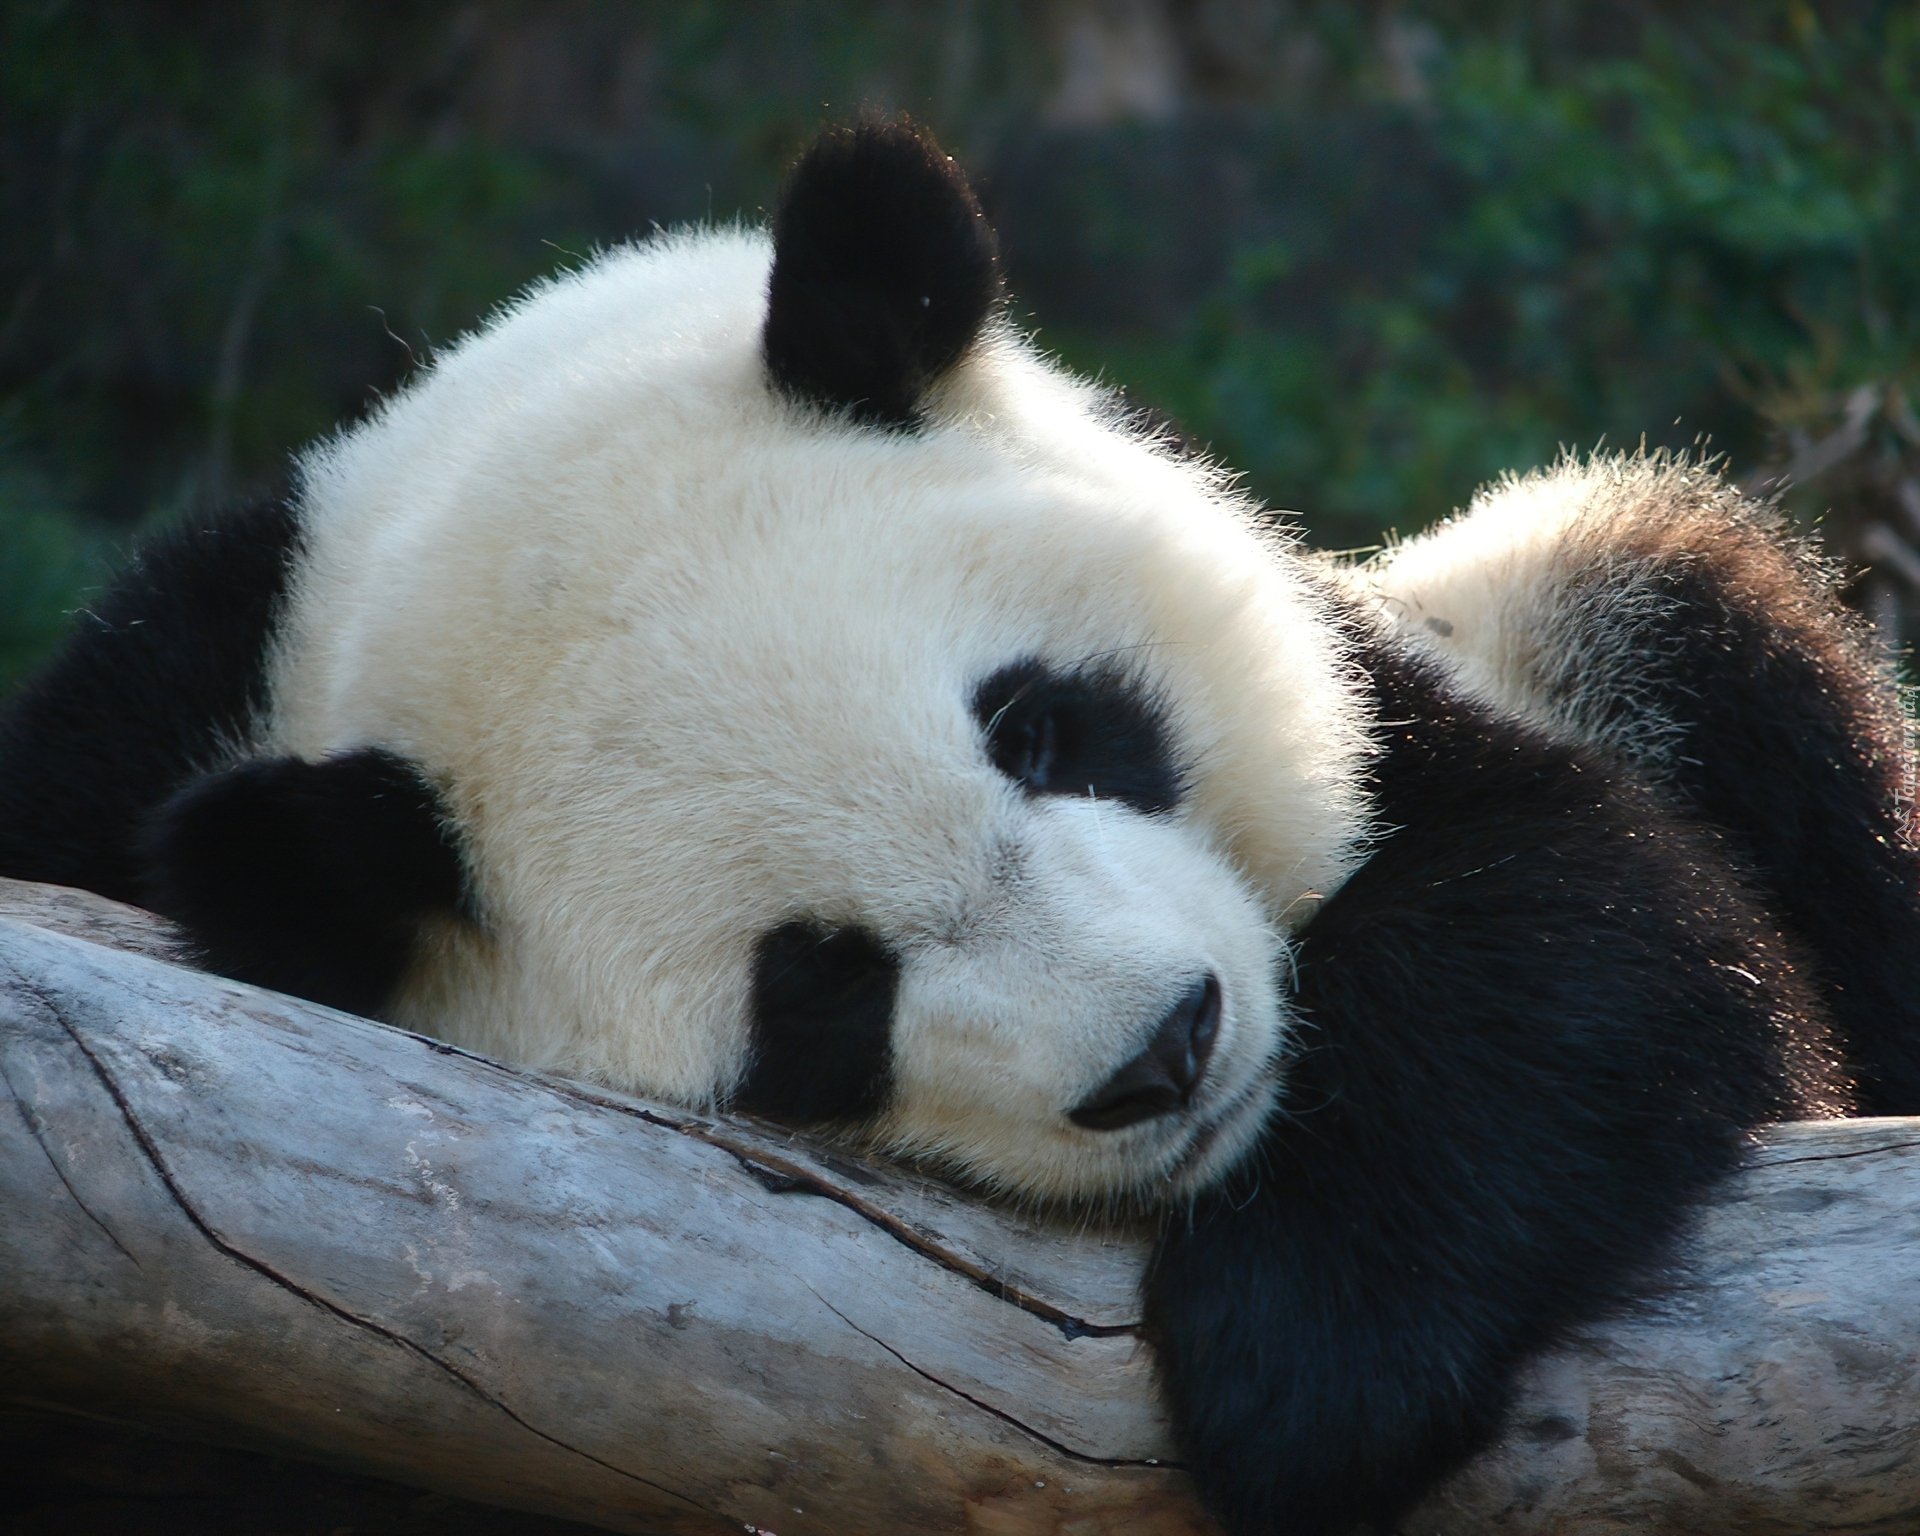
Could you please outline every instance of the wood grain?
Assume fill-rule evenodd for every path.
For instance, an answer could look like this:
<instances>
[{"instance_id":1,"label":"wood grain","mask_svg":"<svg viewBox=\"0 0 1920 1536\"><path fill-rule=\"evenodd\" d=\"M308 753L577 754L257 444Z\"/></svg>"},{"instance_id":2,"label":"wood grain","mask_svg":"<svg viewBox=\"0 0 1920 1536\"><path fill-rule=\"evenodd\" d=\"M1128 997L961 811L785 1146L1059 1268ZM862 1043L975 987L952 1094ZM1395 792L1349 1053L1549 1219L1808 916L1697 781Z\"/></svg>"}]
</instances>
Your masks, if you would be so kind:
<instances>
[{"instance_id":1,"label":"wood grain","mask_svg":"<svg viewBox=\"0 0 1920 1536\"><path fill-rule=\"evenodd\" d=\"M1211 1530L1179 1469L1135 1323L1145 1233L1083 1230L986 1205L917 1175L749 1120L705 1116L495 1064L464 1050L180 968L178 947L155 920L85 895L0 882L0 1248L0 1403L103 1414L192 1439L285 1452L486 1502L642 1533L1193 1533ZM1510 1436L1407 1522L1408 1533L1920 1531L1920 1120L1780 1127L1701 1224L1686 1274L1640 1314L1594 1329L1532 1370Z\"/></svg>"}]
</instances>

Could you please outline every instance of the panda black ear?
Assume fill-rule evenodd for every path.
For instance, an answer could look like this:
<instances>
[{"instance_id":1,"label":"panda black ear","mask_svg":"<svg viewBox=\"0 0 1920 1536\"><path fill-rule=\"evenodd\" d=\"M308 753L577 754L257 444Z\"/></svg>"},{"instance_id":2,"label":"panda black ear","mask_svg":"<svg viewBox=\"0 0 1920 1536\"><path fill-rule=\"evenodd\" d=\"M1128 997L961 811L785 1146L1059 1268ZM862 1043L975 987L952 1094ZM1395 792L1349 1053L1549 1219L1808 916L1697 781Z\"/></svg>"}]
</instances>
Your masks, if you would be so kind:
<instances>
[{"instance_id":1,"label":"panda black ear","mask_svg":"<svg viewBox=\"0 0 1920 1536\"><path fill-rule=\"evenodd\" d=\"M930 137L909 122L873 122L827 132L806 153L790 175L774 224L774 258L762 347L769 372L777 388L875 424L897 428L918 425L924 391L965 354L1000 301L1002 288L995 237L962 173Z\"/></svg>"}]
</instances>

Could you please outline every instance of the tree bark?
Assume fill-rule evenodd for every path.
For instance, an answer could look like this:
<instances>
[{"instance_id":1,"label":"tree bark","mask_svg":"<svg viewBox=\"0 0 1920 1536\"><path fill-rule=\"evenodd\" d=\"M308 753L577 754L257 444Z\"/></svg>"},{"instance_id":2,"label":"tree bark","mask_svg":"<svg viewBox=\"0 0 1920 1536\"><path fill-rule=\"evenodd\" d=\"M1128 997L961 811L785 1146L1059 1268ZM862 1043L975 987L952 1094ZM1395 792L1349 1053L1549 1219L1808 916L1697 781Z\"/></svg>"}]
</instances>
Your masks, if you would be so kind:
<instances>
[{"instance_id":1,"label":"tree bark","mask_svg":"<svg viewBox=\"0 0 1920 1536\"><path fill-rule=\"evenodd\" d=\"M0 1405L96 1413L192 1439L284 1452L477 1500L643 1533L1195 1533L1210 1531L1179 1468L1135 1324L1144 1232L1086 1230L983 1204L915 1174L759 1123L668 1108L574 1082L511 1070L447 1045L190 971L155 921L80 893L0 883L0 1241ZM1641 1314L1594 1329L1530 1370L1511 1434L1408 1521L1409 1533L1920 1531L1920 1120L1783 1126L1703 1220L1684 1279Z\"/></svg>"}]
</instances>

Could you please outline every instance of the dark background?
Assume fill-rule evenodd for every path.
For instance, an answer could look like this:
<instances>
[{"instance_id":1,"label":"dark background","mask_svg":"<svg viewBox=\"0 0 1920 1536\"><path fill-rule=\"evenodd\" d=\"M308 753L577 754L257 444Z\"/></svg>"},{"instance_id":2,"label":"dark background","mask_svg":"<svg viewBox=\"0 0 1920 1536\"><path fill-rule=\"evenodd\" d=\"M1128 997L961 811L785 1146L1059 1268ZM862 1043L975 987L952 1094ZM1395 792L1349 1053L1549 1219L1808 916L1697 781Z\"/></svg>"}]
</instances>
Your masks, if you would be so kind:
<instances>
[{"instance_id":1,"label":"dark background","mask_svg":"<svg viewBox=\"0 0 1920 1536\"><path fill-rule=\"evenodd\" d=\"M1049 347L1169 411L1331 546L1425 525L1502 469L1540 464L1563 446L1711 443L1749 483L1791 469L1798 512L1822 515L1843 557L1881 566L1869 606L1896 618L1908 537L1920 531L1920 424L1912 409L1920 344L1920 6L1852 0L1829 4L1290 4L1280 0L850 0L822 3L200 4L0 0L0 684L30 662L140 526L275 488L297 446L356 414L528 279L660 223L761 216L787 163L818 125L871 107L915 112L973 169L1001 230L1019 306Z\"/></svg>"}]
</instances>

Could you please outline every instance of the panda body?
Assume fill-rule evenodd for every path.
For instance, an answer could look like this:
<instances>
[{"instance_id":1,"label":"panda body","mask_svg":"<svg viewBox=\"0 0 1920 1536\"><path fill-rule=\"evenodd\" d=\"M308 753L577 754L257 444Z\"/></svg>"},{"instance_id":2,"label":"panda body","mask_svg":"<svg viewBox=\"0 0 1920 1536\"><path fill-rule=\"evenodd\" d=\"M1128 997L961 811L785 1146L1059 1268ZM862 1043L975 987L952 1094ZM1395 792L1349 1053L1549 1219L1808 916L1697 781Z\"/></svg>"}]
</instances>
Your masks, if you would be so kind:
<instances>
[{"instance_id":1,"label":"panda body","mask_svg":"<svg viewBox=\"0 0 1920 1536\"><path fill-rule=\"evenodd\" d=\"M661 236L536 289L362 423L305 456L296 498L156 541L0 719L0 872L92 887L174 916L215 968L537 1065L687 1102L824 1125L1018 1198L1170 1211L1145 1289L1164 1387L1203 1495L1233 1531L1332 1532L1393 1517L1495 1433L1519 1364L1655 1282L1689 1214L1766 1120L1920 1101L1910 1019L1916 911L1905 727L1890 683L1804 558L1704 470L1652 460L1599 460L1494 491L1453 524L1360 570L1335 569L1278 538L1223 477L1040 358L1002 319L992 237L953 166L910 130L872 126L825 138L797 169L773 228Z\"/></svg>"},{"instance_id":2,"label":"panda body","mask_svg":"<svg viewBox=\"0 0 1920 1536\"><path fill-rule=\"evenodd\" d=\"M1719 857L1748 885L1798 952L1797 968L1813 982L1846 1055L1849 1101L1860 1113L1910 1114L1920 1102L1920 1039L1911 1025L1915 977L1905 962L1915 904L1913 731L1891 669L1869 632L1834 600L1842 578L1772 508L1743 495L1706 464L1647 453L1574 459L1485 488L1462 514L1347 575L1410 649L1435 661L1466 696L1622 769L1720 841Z\"/></svg>"}]
</instances>

